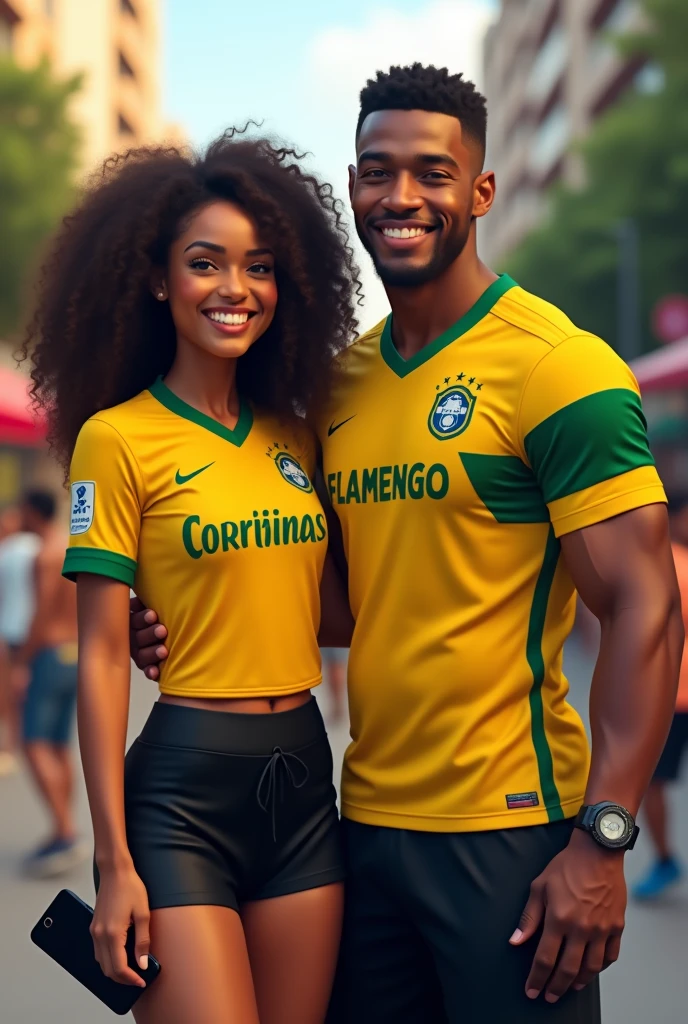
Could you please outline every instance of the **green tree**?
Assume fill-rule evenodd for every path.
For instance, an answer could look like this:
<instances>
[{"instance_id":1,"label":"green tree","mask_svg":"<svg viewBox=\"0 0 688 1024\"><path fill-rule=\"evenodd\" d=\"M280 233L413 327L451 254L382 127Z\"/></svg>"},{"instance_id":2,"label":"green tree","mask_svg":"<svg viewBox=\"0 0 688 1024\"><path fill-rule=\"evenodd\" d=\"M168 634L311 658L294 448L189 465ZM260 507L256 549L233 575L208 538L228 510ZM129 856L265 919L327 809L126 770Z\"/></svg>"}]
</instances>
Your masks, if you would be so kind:
<instances>
[{"instance_id":1,"label":"green tree","mask_svg":"<svg viewBox=\"0 0 688 1024\"><path fill-rule=\"evenodd\" d=\"M650 313L658 299L672 292L688 293L688 63L685 56L685 42L688 37L688 4L683 0L644 0L651 27L644 35L616 41L628 55L642 53L664 70L664 87L650 96L633 91L599 121L582 147L587 173L587 185L581 192L558 186L551 192L549 217L506 262L508 271L523 285L562 307L580 326L600 334L612 344L617 344L616 278L618 262L616 231L621 220L632 219L638 231L640 250L640 302L643 348L654 347Z\"/></svg>"},{"instance_id":2,"label":"green tree","mask_svg":"<svg viewBox=\"0 0 688 1024\"><path fill-rule=\"evenodd\" d=\"M46 62L31 70L23 70L6 58L0 61L0 337L9 338L19 325L22 313L26 278L39 254L40 248L54 229L74 195L74 174L79 156L80 132L69 118L68 103L80 86L79 76L63 81L55 80Z\"/></svg>"}]
</instances>

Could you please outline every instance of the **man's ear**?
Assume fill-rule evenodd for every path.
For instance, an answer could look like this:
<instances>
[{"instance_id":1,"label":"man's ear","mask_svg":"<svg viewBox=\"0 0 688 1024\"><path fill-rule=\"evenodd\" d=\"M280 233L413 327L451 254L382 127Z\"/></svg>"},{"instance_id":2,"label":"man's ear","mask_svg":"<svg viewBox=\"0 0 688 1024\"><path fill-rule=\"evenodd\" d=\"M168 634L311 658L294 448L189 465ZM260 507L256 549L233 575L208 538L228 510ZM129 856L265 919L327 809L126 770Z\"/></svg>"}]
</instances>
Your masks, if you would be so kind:
<instances>
[{"instance_id":1,"label":"man's ear","mask_svg":"<svg viewBox=\"0 0 688 1024\"><path fill-rule=\"evenodd\" d=\"M355 187L356 181L356 167L352 164L348 166L349 188L349 193L350 201L353 201L353 192Z\"/></svg>"}]
</instances>

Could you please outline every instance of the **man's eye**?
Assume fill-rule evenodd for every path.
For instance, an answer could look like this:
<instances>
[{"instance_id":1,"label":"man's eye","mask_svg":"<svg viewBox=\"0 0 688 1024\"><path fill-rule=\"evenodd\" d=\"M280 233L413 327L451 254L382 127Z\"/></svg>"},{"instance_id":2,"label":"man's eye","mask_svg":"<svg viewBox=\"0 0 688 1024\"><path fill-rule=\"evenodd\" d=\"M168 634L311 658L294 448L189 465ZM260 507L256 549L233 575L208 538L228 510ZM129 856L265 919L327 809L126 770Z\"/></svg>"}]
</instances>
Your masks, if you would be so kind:
<instances>
[{"instance_id":1,"label":"man's eye","mask_svg":"<svg viewBox=\"0 0 688 1024\"><path fill-rule=\"evenodd\" d=\"M215 265L211 261L206 258L196 258L190 261L189 266L194 269L198 269L202 271L210 269L216 269Z\"/></svg>"},{"instance_id":2,"label":"man's eye","mask_svg":"<svg viewBox=\"0 0 688 1024\"><path fill-rule=\"evenodd\" d=\"M386 173L383 169L372 169L365 172L363 176L367 178L374 177L378 178L383 177Z\"/></svg>"}]
</instances>

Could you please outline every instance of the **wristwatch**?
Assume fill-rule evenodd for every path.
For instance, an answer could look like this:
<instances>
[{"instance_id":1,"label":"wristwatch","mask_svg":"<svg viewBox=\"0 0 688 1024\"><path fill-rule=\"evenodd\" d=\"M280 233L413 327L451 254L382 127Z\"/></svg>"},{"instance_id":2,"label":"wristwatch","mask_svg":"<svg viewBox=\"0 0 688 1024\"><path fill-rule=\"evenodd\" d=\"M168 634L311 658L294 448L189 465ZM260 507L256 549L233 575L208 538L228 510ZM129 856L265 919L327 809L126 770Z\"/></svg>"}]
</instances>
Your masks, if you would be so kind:
<instances>
[{"instance_id":1,"label":"wristwatch","mask_svg":"<svg viewBox=\"0 0 688 1024\"><path fill-rule=\"evenodd\" d=\"M608 849L616 849L631 850L634 846L639 833L639 829L632 814L621 805L607 801L591 805L584 805L580 810L575 820L574 826L588 833L599 845Z\"/></svg>"}]
</instances>

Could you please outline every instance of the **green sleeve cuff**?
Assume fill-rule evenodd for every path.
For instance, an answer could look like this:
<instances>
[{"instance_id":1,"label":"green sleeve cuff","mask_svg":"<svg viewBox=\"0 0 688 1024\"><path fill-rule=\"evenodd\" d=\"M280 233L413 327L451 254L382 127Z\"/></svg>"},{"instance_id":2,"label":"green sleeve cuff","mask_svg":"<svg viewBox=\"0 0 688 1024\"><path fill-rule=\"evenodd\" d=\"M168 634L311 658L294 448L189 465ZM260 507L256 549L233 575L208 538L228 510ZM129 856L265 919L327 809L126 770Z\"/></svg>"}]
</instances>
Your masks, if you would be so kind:
<instances>
[{"instance_id":1,"label":"green sleeve cuff","mask_svg":"<svg viewBox=\"0 0 688 1024\"><path fill-rule=\"evenodd\" d=\"M67 549L62 575L71 580L75 581L79 573L87 573L104 576L118 581L133 587L137 566L136 561L118 553L100 549L75 547Z\"/></svg>"}]
</instances>

